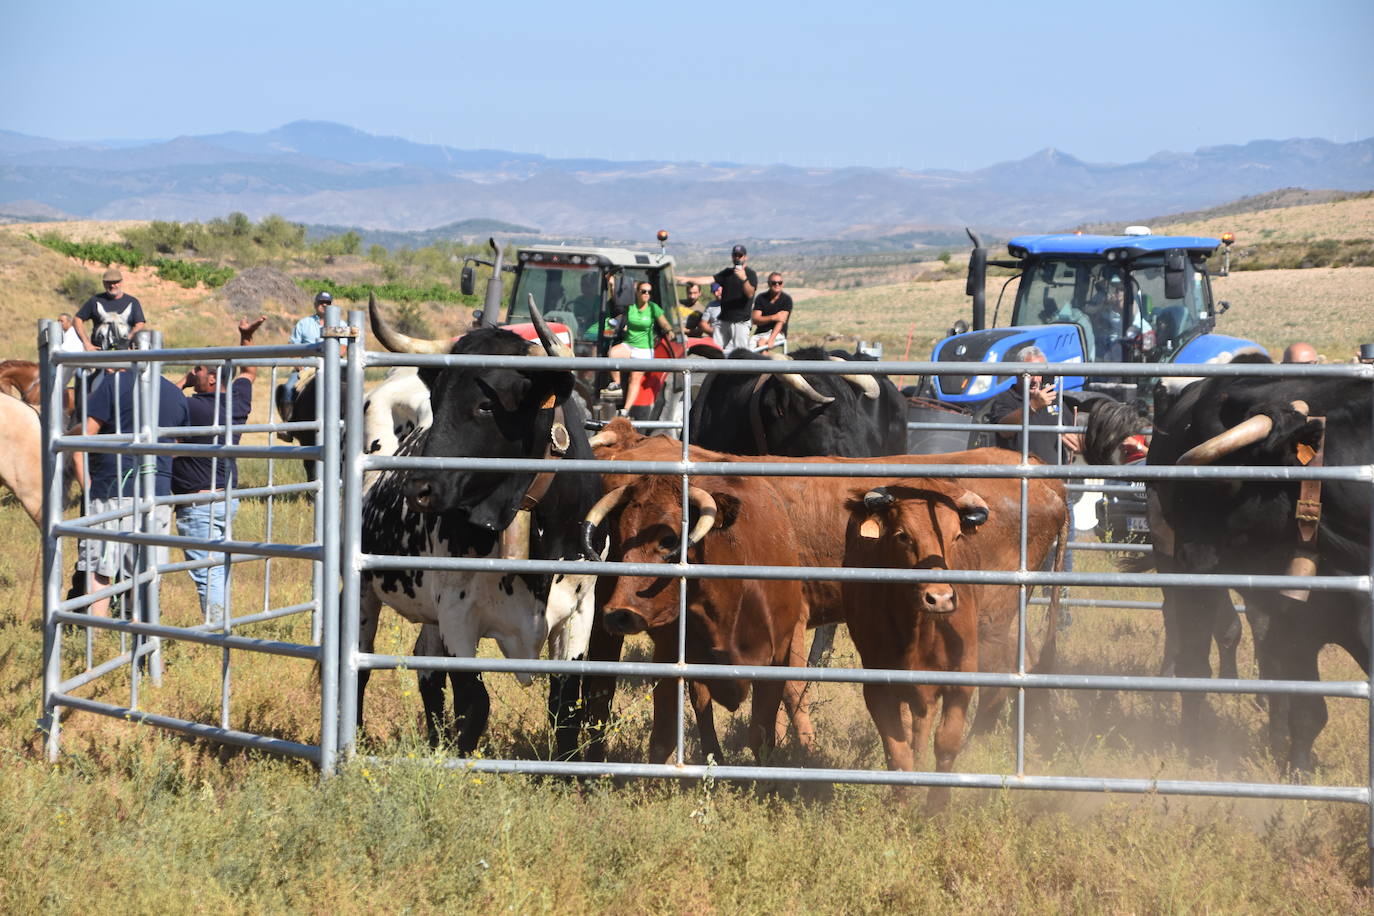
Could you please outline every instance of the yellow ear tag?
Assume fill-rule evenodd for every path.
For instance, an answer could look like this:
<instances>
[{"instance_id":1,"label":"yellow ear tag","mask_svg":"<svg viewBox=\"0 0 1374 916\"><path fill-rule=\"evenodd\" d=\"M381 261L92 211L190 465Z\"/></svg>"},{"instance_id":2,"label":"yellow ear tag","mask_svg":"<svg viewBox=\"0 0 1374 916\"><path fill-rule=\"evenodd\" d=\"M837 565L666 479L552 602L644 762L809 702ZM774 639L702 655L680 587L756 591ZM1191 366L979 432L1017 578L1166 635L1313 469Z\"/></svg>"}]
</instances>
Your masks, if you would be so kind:
<instances>
[{"instance_id":1,"label":"yellow ear tag","mask_svg":"<svg viewBox=\"0 0 1374 916\"><path fill-rule=\"evenodd\" d=\"M880 536L881 530L881 525L876 519L868 518L860 525L859 532L862 537L869 539L876 539Z\"/></svg>"},{"instance_id":2,"label":"yellow ear tag","mask_svg":"<svg viewBox=\"0 0 1374 916\"><path fill-rule=\"evenodd\" d=\"M1309 464L1315 455L1315 450L1303 442L1297 445L1296 453L1299 463L1305 466Z\"/></svg>"},{"instance_id":3,"label":"yellow ear tag","mask_svg":"<svg viewBox=\"0 0 1374 916\"><path fill-rule=\"evenodd\" d=\"M553 392L549 393L544 402L540 405L540 409L549 409L554 407L556 403L556 396Z\"/></svg>"}]
</instances>

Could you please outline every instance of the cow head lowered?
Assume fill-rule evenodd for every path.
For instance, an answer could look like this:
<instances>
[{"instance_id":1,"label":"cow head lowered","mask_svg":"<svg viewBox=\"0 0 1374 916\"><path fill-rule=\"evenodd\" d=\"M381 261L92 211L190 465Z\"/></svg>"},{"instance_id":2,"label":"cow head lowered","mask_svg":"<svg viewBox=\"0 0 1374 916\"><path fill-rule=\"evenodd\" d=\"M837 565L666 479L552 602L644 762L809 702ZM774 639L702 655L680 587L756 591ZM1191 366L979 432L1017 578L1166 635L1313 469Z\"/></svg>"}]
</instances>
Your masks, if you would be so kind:
<instances>
[{"instance_id":1,"label":"cow head lowered","mask_svg":"<svg viewBox=\"0 0 1374 916\"><path fill-rule=\"evenodd\" d=\"M948 569L951 556L959 539L986 522L990 510L982 498L950 481L922 477L915 484L892 484L864 492L856 491L846 503L851 512L846 534L845 566L906 569ZM918 583L916 587L916 606L927 614L950 615L959 608L956 590L951 583Z\"/></svg>"},{"instance_id":2,"label":"cow head lowered","mask_svg":"<svg viewBox=\"0 0 1374 916\"><path fill-rule=\"evenodd\" d=\"M461 366L420 369L419 376L429 391L434 421L416 455L428 457L540 458L567 444L567 429L556 421L555 410L566 402L575 384L571 371ZM414 510L427 513L461 512L474 525L492 531L502 531L511 523L535 477L534 472L416 470L406 473L405 497ZM546 349L502 328L481 328L471 331L456 341L414 339L390 329L373 302L370 307L372 326L377 338L392 352L471 354L503 356L547 355Z\"/></svg>"},{"instance_id":3,"label":"cow head lowered","mask_svg":"<svg viewBox=\"0 0 1374 916\"><path fill-rule=\"evenodd\" d=\"M632 563L678 563L683 530L679 479L671 477L643 476L613 488L593 507L584 520L584 549L595 555L594 542L598 528L610 521L610 559ZM708 489L696 485L689 487L689 513L686 531L690 562L739 563L754 550L743 543L736 525L742 502L731 484L712 478ZM612 633L627 635L648 631L675 621L678 613L678 591L674 577L621 576L605 606L604 625ZM693 579L688 585L689 604L700 604L701 593L711 583ZM710 550L703 544L710 534Z\"/></svg>"}]
</instances>

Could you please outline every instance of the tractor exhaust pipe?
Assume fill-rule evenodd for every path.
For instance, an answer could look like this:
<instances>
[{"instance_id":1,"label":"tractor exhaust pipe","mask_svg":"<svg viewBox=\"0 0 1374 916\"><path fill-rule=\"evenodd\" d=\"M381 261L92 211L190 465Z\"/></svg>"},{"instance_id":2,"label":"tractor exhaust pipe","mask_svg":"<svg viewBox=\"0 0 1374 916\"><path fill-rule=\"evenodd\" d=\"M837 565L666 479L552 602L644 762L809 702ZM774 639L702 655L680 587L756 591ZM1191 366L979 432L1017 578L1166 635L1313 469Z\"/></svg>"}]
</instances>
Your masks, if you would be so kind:
<instances>
[{"instance_id":1,"label":"tractor exhaust pipe","mask_svg":"<svg viewBox=\"0 0 1374 916\"><path fill-rule=\"evenodd\" d=\"M973 330L984 330L986 323L986 301L985 290L986 286L987 252L978 234L966 226L966 231L974 246L970 256L968 275L966 286L966 295L972 297L972 310L971 314Z\"/></svg>"},{"instance_id":2,"label":"tractor exhaust pipe","mask_svg":"<svg viewBox=\"0 0 1374 916\"><path fill-rule=\"evenodd\" d=\"M493 260L494 264L492 275L487 284L483 308L482 325L495 328L499 325L501 304L503 297L503 282L502 278L503 262L503 255L502 251L493 238L489 238L489 244L493 252Z\"/></svg>"}]
</instances>

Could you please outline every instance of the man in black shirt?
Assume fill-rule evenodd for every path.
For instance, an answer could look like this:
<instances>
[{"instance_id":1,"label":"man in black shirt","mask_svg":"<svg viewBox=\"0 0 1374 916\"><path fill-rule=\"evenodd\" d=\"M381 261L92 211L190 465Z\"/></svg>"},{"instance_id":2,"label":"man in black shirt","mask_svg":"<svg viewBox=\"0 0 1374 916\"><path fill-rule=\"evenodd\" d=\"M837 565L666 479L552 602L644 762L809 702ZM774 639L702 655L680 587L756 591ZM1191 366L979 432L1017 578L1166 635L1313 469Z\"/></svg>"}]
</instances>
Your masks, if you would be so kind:
<instances>
[{"instance_id":1,"label":"man in black shirt","mask_svg":"<svg viewBox=\"0 0 1374 916\"><path fill-rule=\"evenodd\" d=\"M1019 450L1021 446L1021 429L1023 409L1023 393L1020 386L1015 386L993 399L988 411L990 421L1005 428L996 431L1003 447ZM1029 422L1031 427L1061 425L1057 399L1058 392L1053 379L1033 374L1028 380L1028 393L1031 412ZM1030 431L1028 452L1049 464L1059 464L1058 444L1063 444L1066 463L1081 449L1080 436L1071 432L1057 437L1052 431ZM1047 363L1046 355L1037 347L1030 345L1021 348L1010 361L1014 362Z\"/></svg>"},{"instance_id":2,"label":"man in black shirt","mask_svg":"<svg viewBox=\"0 0 1374 916\"><path fill-rule=\"evenodd\" d=\"M715 325L714 337L727 357L735 348L748 346L750 327L751 309L758 281L756 272L747 265L748 255L744 244L735 244L732 250L732 265L709 277L679 277L678 282L716 282L722 287L720 316Z\"/></svg>"},{"instance_id":3,"label":"man in black shirt","mask_svg":"<svg viewBox=\"0 0 1374 916\"><path fill-rule=\"evenodd\" d=\"M789 294L783 291L783 276L776 271L768 275L768 289L756 298L751 315L757 337L752 346L757 349L767 349L779 344L783 344L783 352L786 352L786 333L793 307L793 301Z\"/></svg>"},{"instance_id":4,"label":"man in black shirt","mask_svg":"<svg viewBox=\"0 0 1374 916\"><path fill-rule=\"evenodd\" d=\"M115 266L104 271L102 278L105 291L90 298L76 314L75 328L86 350L128 349L134 334L145 326L146 320L140 302L122 291L122 272ZM85 321L92 321L91 335L87 335L84 325Z\"/></svg>"},{"instance_id":5,"label":"man in black shirt","mask_svg":"<svg viewBox=\"0 0 1374 916\"><path fill-rule=\"evenodd\" d=\"M223 489L237 485L235 459L207 456L177 456L172 463L172 492L179 495L200 493L201 501L177 506L178 533L205 542L224 540L228 523L236 514L238 499L225 501ZM229 382L230 369L221 366L197 364L186 375L181 387L195 389L187 399L190 427L223 426L227 413L234 429L248 423L257 366L242 366L238 377ZM225 587L227 575L223 561L214 565L189 570L198 592L206 623L222 624L227 606ZM252 321L242 320L238 326L241 347L251 345L253 334L265 322L265 316ZM185 437L182 442L225 445L225 433ZM212 554L207 550L185 549L186 559L191 561L208 559ZM238 444L240 433L234 431L231 444Z\"/></svg>"}]
</instances>

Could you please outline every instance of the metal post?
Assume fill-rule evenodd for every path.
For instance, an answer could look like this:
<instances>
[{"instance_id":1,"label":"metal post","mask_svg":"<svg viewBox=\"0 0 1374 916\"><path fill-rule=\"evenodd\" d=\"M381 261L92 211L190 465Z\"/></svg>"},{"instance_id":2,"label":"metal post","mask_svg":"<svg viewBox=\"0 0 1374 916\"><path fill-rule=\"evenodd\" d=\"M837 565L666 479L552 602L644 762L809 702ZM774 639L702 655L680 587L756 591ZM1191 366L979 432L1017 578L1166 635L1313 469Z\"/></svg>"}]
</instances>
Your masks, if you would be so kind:
<instances>
[{"instance_id":1,"label":"metal post","mask_svg":"<svg viewBox=\"0 0 1374 916\"><path fill-rule=\"evenodd\" d=\"M340 650L338 708L338 741L340 754L351 755L356 751L358 703L358 649L360 622L361 573L358 558L360 550L362 484L362 464L365 449L364 418L364 359L366 348L364 312L354 309L348 318L358 336L350 343L346 371L345 398L346 428L343 491L341 623L339 637Z\"/></svg>"},{"instance_id":2,"label":"metal post","mask_svg":"<svg viewBox=\"0 0 1374 916\"><path fill-rule=\"evenodd\" d=\"M1370 607L1369 630L1366 635L1369 656L1367 660L1370 686L1370 696L1367 700L1368 708L1368 728L1367 733L1369 774L1368 823L1367 844L1369 851L1371 874L1371 881L1374 881L1374 588L1368 594ZM1370 518L1370 537L1371 551L1368 575L1374 581L1374 513ZM1374 425L1374 376L1369 381L1371 389L1371 412L1370 421ZM1369 471L1374 477L1374 454L1366 456L1369 462ZM1374 480L1366 484L1371 490L1374 497Z\"/></svg>"},{"instance_id":3,"label":"metal post","mask_svg":"<svg viewBox=\"0 0 1374 916\"><path fill-rule=\"evenodd\" d=\"M158 441L160 425L160 390L162 383L162 361L146 362L146 402L145 423L150 430L149 443ZM148 566L153 572L152 580L145 588L142 604L147 622L160 625L160 598L161 572L159 560L169 552L167 548L148 547L145 555L150 561ZM144 495L147 500L147 532L158 532L157 464L159 459L151 455L145 457ZM153 685L161 688L163 670L162 639L153 636L150 670ZM163 346L162 331L152 330L147 338L153 350L161 350Z\"/></svg>"},{"instance_id":4,"label":"metal post","mask_svg":"<svg viewBox=\"0 0 1374 916\"><path fill-rule=\"evenodd\" d=\"M338 667L340 539L340 511L339 500L340 480L341 382L340 339L330 333L337 331L340 315L339 307L331 305L326 308L322 371L318 376L323 409L318 415L321 435L322 460L318 479L321 487L316 519L322 519L323 537L319 540L324 554L319 566L322 589L317 596L320 608L321 638L319 642L321 689L320 765L322 773L328 774L334 771L338 734Z\"/></svg>"},{"instance_id":5,"label":"metal post","mask_svg":"<svg viewBox=\"0 0 1374 916\"><path fill-rule=\"evenodd\" d=\"M53 619L54 609L61 599L62 553L60 541L47 533L61 521L63 500L61 463L53 449L53 441L61 432L63 373L51 360L59 345L62 333L59 322L44 318L40 323L38 342L40 388L43 407L40 418L42 449L41 460L44 497L41 510L43 583L43 710L38 727L47 733L46 749L49 762L56 763L60 750L60 719L54 701L61 679L61 626ZM79 377L76 384L83 384Z\"/></svg>"},{"instance_id":6,"label":"metal post","mask_svg":"<svg viewBox=\"0 0 1374 916\"><path fill-rule=\"evenodd\" d=\"M685 765L685 699L686 687L685 678L678 677L677 682L676 730L676 744L675 759L678 766ZM684 565L688 563L688 549L687 536L689 531L690 477L683 473L680 488L681 525L679 549L680 560ZM688 582L686 578L679 578L678 663L685 664L685 654ZM690 460L688 425L686 415L689 405L685 399L681 445L681 456L684 463ZM684 370L684 398L689 400L690 374Z\"/></svg>"}]
</instances>

